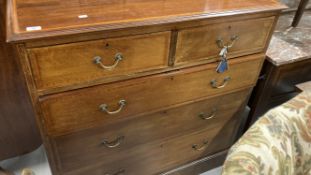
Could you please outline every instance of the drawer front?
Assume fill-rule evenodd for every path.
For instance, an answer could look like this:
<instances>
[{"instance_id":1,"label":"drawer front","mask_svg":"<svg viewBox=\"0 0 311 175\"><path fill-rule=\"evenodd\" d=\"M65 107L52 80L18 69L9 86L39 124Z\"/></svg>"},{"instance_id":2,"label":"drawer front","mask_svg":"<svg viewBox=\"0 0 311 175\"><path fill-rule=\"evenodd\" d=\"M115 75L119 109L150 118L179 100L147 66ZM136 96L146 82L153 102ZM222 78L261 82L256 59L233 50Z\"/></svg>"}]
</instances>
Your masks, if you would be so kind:
<instances>
[{"instance_id":1,"label":"drawer front","mask_svg":"<svg viewBox=\"0 0 311 175\"><path fill-rule=\"evenodd\" d=\"M128 150L140 145L156 142L180 135L183 135L209 128L211 129L220 123L226 123L241 107L245 102L250 92L250 88L242 91L227 95L210 99L195 103L171 109L146 116L142 116L138 118L113 124L99 128L80 132L60 137L55 138L56 146L60 158L61 164L65 170L71 170L85 165L84 162L95 162L102 159L104 157L118 157L118 159L122 159L128 152ZM109 146L116 146L113 148L109 148Z\"/></svg>"},{"instance_id":2,"label":"drawer front","mask_svg":"<svg viewBox=\"0 0 311 175\"><path fill-rule=\"evenodd\" d=\"M129 175L155 175L175 167L185 164L212 154L230 147L232 143L232 139L234 136L235 130L238 125L237 121L236 118L227 119L222 122L215 122L212 126L200 131L175 138L162 142L146 144L130 149L123 153L122 157L115 155L103 157L92 162L81 162L87 164L87 165L71 171L62 171L66 175L79 175L90 174L94 175L111 174L118 174L119 171ZM76 159L79 159L81 156Z\"/></svg>"},{"instance_id":3,"label":"drawer front","mask_svg":"<svg viewBox=\"0 0 311 175\"><path fill-rule=\"evenodd\" d=\"M255 85L263 60L263 55L253 55L255 56L246 57L239 59L235 59L229 62L230 66L230 70L223 74L217 74L215 70L216 64L211 64L153 76L146 77L115 83L87 88L50 96L41 99L41 105L46 127L49 135L57 136L79 130L113 122L120 119L135 115L153 112L191 101L206 98L210 96L223 94L238 89Z\"/></svg>"},{"instance_id":4,"label":"drawer front","mask_svg":"<svg viewBox=\"0 0 311 175\"><path fill-rule=\"evenodd\" d=\"M170 32L163 32L154 34L112 39L101 40L77 43L30 49L28 51L32 70L34 74L35 81L38 89L43 90L45 89L61 87L83 83L104 78L112 78L120 76L128 76L128 75L150 70L163 68L167 67L170 43Z\"/></svg>"},{"instance_id":5,"label":"drawer front","mask_svg":"<svg viewBox=\"0 0 311 175\"><path fill-rule=\"evenodd\" d=\"M218 24L213 24L201 27L187 29L179 31L178 37L176 55L175 60L177 64L181 64L194 61L207 60L209 59L214 60L219 58L219 54L222 48L218 46L217 42L220 38L224 45L230 45L231 39L236 36L238 37L231 48L229 49L228 56L229 58L256 53L263 52L268 43L268 40L273 28L275 17L268 17L270 18L253 19L241 21L230 22L226 22Z\"/></svg>"}]
</instances>

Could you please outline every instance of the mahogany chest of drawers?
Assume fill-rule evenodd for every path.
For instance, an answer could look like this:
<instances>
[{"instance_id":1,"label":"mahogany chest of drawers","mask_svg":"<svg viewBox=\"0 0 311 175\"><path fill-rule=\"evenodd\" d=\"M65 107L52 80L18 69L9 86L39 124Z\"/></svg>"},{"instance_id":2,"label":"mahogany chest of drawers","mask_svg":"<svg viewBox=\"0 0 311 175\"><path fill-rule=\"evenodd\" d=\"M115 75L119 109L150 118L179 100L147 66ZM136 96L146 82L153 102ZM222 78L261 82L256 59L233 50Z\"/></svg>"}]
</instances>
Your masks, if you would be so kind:
<instances>
[{"instance_id":1,"label":"mahogany chest of drawers","mask_svg":"<svg viewBox=\"0 0 311 175\"><path fill-rule=\"evenodd\" d=\"M215 160L231 146L241 125L241 112L245 107L250 93L258 78L269 42L280 11L285 8L275 0L241 0L237 1L221 0L87 0L7 0L7 40L14 45L19 55L20 64L26 78L37 120L52 169L54 175L112 175L197 174L204 170L198 165Z\"/></svg>"}]
</instances>

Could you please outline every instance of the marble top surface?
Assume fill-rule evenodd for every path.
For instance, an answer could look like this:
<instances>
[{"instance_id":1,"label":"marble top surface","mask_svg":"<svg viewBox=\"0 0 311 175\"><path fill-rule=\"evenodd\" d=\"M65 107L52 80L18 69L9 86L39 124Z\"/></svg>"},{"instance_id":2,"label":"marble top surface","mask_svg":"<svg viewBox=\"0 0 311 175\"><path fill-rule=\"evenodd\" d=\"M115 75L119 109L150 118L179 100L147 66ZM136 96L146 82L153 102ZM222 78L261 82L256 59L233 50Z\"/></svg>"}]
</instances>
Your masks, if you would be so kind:
<instances>
[{"instance_id":1,"label":"marble top surface","mask_svg":"<svg viewBox=\"0 0 311 175\"><path fill-rule=\"evenodd\" d=\"M293 20L294 13L286 14L280 17L275 33L272 38L270 45L267 52L268 60L272 63L277 66L288 64L295 62L300 61L311 58L311 11L306 11L298 27L290 29L289 27Z\"/></svg>"},{"instance_id":2,"label":"marble top surface","mask_svg":"<svg viewBox=\"0 0 311 175\"><path fill-rule=\"evenodd\" d=\"M306 82L296 85L296 86L304 92L306 92L311 93L311 81L307 82Z\"/></svg>"}]
</instances>

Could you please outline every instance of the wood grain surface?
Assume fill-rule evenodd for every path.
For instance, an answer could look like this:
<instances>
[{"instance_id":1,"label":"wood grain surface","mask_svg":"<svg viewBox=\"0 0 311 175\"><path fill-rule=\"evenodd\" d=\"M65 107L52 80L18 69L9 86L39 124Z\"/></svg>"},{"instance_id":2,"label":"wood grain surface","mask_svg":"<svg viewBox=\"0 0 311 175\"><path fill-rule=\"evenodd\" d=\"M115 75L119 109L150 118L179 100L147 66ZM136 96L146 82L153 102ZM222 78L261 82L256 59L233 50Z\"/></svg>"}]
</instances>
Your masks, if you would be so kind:
<instances>
[{"instance_id":1,"label":"wood grain surface","mask_svg":"<svg viewBox=\"0 0 311 175\"><path fill-rule=\"evenodd\" d=\"M115 38L103 40L99 40L77 43L38 48L30 49L28 51L31 65L38 90L42 90L46 89L66 86L89 82L98 79L104 79L117 76L131 77L130 74L137 74L146 71L154 70L168 67L169 52L170 46L170 32L164 32L152 34L142 35L120 38ZM115 68L110 70L104 69L94 63L94 57L98 56L102 58L101 63L107 66L115 64L115 54L122 54L123 58Z\"/></svg>"},{"instance_id":2,"label":"wood grain surface","mask_svg":"<svg viewBox=\"0 0 311 175\"><path fill-rule=\"evenodd\" d=\"M219 97L217 97L202 101L188 105L184 105L179 107L170 109L146 116L141 116L133 119L96 128L55 138L55 145L60 158L63 169L72 169L84 166L84 162L95 162L102 159L105 157L118 157L120 159L128 154L128 150L140 145L163 141L178 136L187 135L187 134L205 129L214 127L220 123L224 123L237 113L240 108L245 102L250 93L250 88L242 91ZM108 141L113 141L119 137L124 137L119 147L112 149L107 148L103 145L99 146L104 139ZM201 113L207 118L214 115L214 117L205 120L201 118Z\"/></svg>"},{"instance_id":3,"label":"wood grain surface","mask_svg":"<svg viewBox=\"0 0 311 175\"><path fill-rule=\"evenodd\" d=\"M200 167L207 163L193 165L194 171L189 168L179 171L177 166L186 166L197 160L213 156L218 163L236 138L239 127L243 127L241 113L245 108L248 95L246 91L253 87L257 81L267 47L280 12L285 7L276 0L241 0L237 1L227 0L144 0L48 0L8 0L6 28L7 40L16 46L36 114L36 118L44 141L52 171L54 175L115 174L145 175L167 172L173 169L175 173L199 172ZM221 75L215 71L219 60L217 53L221 50L215 46L215 40L221 37L226 43L234 35L241 36L229 54L230 58L239 57L229 60L229 70ZM103 72L98 66L91 63L92 56L102 56L104 65L113 63L113 55L121 51L125 56L118 68L110 72ZM201 111L209 114L216 105L224 113L217 113L218 118L207 124L199 123L196 112ZM116 149L106 150L100 142L102 138L111 141L125 134L124 142ZM125 106L113 115L109 114L101 107L104 103L109 111L114 111L120 108L120 100L126 100ZM206 139L211 143L200 151L194 151L193 145L203 146Z\"/></svg>"},{"instance_id":4,"label":"wood grain surface","mask_svg":"<svg viewBox=\"0 0 311 175\"><path fill-rule=\"evenodd\" d=\"M286 7L282 5L276 0L258 0L254 1L244 0L235 1L227 0L220 1L210 0L197 0L194 4L192 0L154 0L142 1L132 0L128 1L123 0L105 1L69 0L64 1L56 0L30 0L26 1L22 0L8 0L9 5L8 27L10 29L8 33L8 40L13 41L36 38L44 36L53 36L94 31L126 28L147 25L163 24L177 22L193 20L201 18L205 18L221 16L229 16L239 14L264 12L281 10ZM38 28L40 25L39 31L27 30L28 27L34 27Z\"/></svg>"},{"instance_id":5,"label":"wood grain surface","mask_svg":"<svg viewBox=\"0 0 311 175\"><path fill-rule=\"evenodd\" d=\"M168 73L126 81L104 85L48 96L41 99L41 106L43 111L47 132L51 135L61 135L70 132L99 125L102 123L109 123L116 120L165 108L182 103L219 94L228 93L236 89L253 86L256 82L263 60L263 55L255 55L247 58L235 59L229 62L231 69L223 74L218 74L215 70L216 64L210 64ZM115 115L109 115L99 109L100 104L108 104L108 109L112 111L118 109L120 100L126 100L127 103L122 111ZM231 79L226 87L221 89L216 89L211 86L211 81L216 80L220 86L226 77L231 77Z\"/></svg>"},{"instance_id":6,"label":"wood grain surface","mask_svg":"<svg viewBox=\"0 0 311 175\"><path fill-rule=\"evenodd\" d=\"M231 143L231 139L235 125L238 120L239 119L236 117L224 119L222 122L216 122L209 127L198 131L164 141L145 144L129 149L122 154L124 155L115 154L95 160L91 163L84 167L81 167L63 174L68 175L82 175L89 173L96 175L109 174L113 174L123 169L125 173L129 175L135 175L158 174L166 170L207 156L218 151L228 148ZM220 133L231 130L231 133L226 132L225 137L218 137ZM198 145L199 148L203 147L200 151L193 148L193 145ZM209 149L214 146L214 141L219 146L215 149ZM205 146L205 142L209 142ZM219 144L220 139L222 144ZM70 161L68 161L69 165Z\"/></svg>"},{"instance_id":7,"label":"wood grain surface","mask_svg":"<svg viewBox=\"0 0 311 175\"><path fill-rule=\"evenodd\" d=\"M228 58L263 52L268 44L270 33L274 23L276 17L270 17L268 18L260 18L247 20L243 20L224 22L217 24L208 25L200 27L181 30L178 34L177 46L175 60L176 64L185 64L189 62L196 61L204 59L208 59L219 58L219 54L222 48L217 45L217 40L221 39L224 45L230 45L232 37L238 37L233 45L229 50L228 54Z\"/></svg>"}]
</instances>

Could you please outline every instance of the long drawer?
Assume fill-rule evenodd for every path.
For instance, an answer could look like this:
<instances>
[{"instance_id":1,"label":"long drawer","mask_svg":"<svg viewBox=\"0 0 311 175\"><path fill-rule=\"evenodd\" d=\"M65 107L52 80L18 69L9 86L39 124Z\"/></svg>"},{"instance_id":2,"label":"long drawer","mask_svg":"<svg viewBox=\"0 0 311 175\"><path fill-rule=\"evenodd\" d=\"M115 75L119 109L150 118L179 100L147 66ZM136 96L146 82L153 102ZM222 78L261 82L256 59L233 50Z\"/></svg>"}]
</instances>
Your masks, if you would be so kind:
<instances>
[{"instance_id":1,"label":"long drawer","mask_svg":"<svg viewBox=\"0 0 311 175\"><path fill-rule=\"evenodd\" d=\"M182 64L197 61L212 59L216 58L218 59L220 51L224 46L233 45L229 49L228 56L229 58L263 52L267 46L271 32L276 17L269 17L267 18L251 19L240 21L222 21L221 23L213 24L205 26L181 30L178 35L176 55L176 64Z\"/></svg>"},{"instance_id":2,"label":"long drawer","mask_svg":"<svg viewBox=\"0 0 311 175\"><path fill-rule=\"evenodd\" d=\"M170 32L159 33L142 35L128 37L107 39L68 44L37 48L28 49L31 68L34 75L35 82L38 89L42 90L84 83L104 78L111 78L119 76L124 76L128 77L129 75L146 71L168 67L168 59L170 43Z\"/></svg>"},{"instance_id":3,"label":"long drawer","mask_svg":"<svg viewBox=\"0 0 311 175\"><path fill-rule=\"evenodd\" d=\"M122 157L118 156L121 154L116 154L109 156L102 157L91 162L88 162L88 166L79 167L69 171L62 169L63 174L68 175L83 175L88 173L93 175L112 174L116 174L120 171L128 175L154 175L165 171L177 166L179 166L207 156L214 153L228 148L232 143L237 126L237 118L232 118L222 121L224 122L216 122L210 127L206 129L161 142L145 144L129 149L125 152L123 152ZM79 160L83 155L78 156L80 157L72 157L72 160ZM83 161L79 164L86 165Z\"/></svg>"},{"instance_id":4,"label":"long drawer","mask_svg":"<svg viewBox=\"0 0 311 175\"><path fill-rule=\"evenodd\" d=\"M71 170L83 166L85 162L95 162L103 159L109 157L120 160L128 154L129 150L133 149L137 146L152 143L156 143L175 136L184 135L204 129L212 129L216 126L220 129L241 107L245 102L250 92L250 88L242 91L219 97L217 97L187 105L171 109L146 116L142 116L128 121L124 121L94 129L87 130L72 134L55 138L54 140L62 167L63 170Z\"/></svg>"},{"instance_id":5,"label":"long drawer","mask_svg":"<svg viewBox=\"0 0 311 175\"><path fill-rule=\"evenodd\" d=\"M210 64L193 68L147 77L140 78L133 80L97 86L50 96L41 99L41 103L45 126L49 135L56 136L91 127L98 126L109 123L132 116L149 113L155 111L159 111L165 108L169 108L176 105L225 93L229 93L234 90L254 85L257 79L263 60L263 55L255 55L248 57L244 57L240 59L235 59L230 62L230 70L223 74L216 73L215 68L215 64Z\"/></svg>"},{"instance_id":6,"label":"long drawer","mask_svg":"<svg viewBox=\"0 0 311 175\"><path fill-rule=\"evenodd\" d=\"M128 150L120 160L114 156L103 157L93 162L88 162L88 166L84 167L80 167L74 170L66 172L62 171L64 175L83 175L87 174L98 175L112 175L116 174L137 175L156 175L166 171L174 167L182 165L207 156L211 154L215 153L208 148L217 146L218 151L228 148L232 143L232 138L234 137L235 129L237 125L237 120L232 119L226 123L215 123L212 128L207 129L163 142L154 144L149 144L137 147ZM222 137L218 137L218 135L222 135Z\"/></svg>"}]
</instances>

